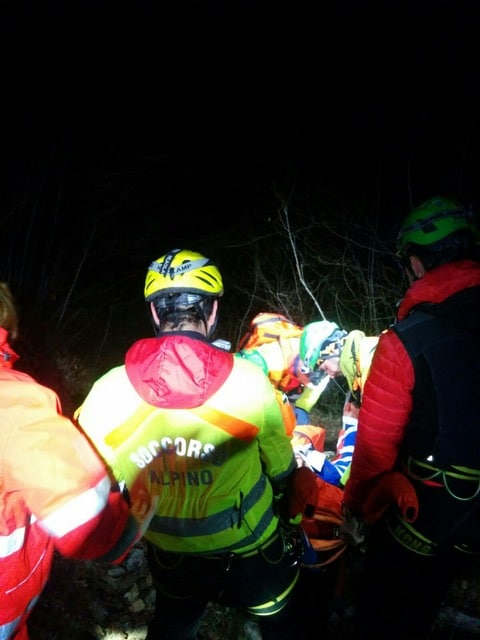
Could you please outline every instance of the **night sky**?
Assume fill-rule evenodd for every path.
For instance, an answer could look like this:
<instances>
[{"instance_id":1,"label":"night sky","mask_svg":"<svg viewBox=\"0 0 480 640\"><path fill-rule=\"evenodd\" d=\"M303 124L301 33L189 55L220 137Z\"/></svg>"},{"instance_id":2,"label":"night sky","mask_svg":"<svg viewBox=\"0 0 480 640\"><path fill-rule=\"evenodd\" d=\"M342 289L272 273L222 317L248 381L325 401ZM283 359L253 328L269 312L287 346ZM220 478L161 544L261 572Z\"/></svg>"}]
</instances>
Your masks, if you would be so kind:
<instances>
[{"instance_id":1,"label":"night sky","mask_svg":"<svg viewBox=\"0 0 480 640\"><path fill-rule=\"evenodd\" d=\"M49 0L0 2L0 116L1 146L0 228L2 241L0 279L9 281L20 304L21 317L38 336L46 334L44 354L55 355L47 337L62 329L61 344L84 355L91 340L92 362L118 341L120 353L131 340L150 331L142 303L143 276L149 262L175 246L223 248L224 265L237 265L226 278L231 290L242 282L243 265L234 246L271 228L281 202L308 204L315 215L318 201L326 200L330 210L376 218L389 238L409 208L436 193L478 206L480 166L479 95L480 49L476 3L463 0L408 1L198 0ZM21 344L22 360L29 367L28 349L39 351L40 344Z\"/></svg>"},{"instance_id":2,"label":"night sky","mask_svg":"<svg viewBox=\"0 0 480 640\"><path fill-rule=\"evenodd\" d=\"M245 1L189 2L96 2L3 2L1 26L2 54L2 107L3 205L9 210L41 186L46 202L62 190L67 216L80 216L87 206L114 207L120 217L162 216L167 231L176 234L180 217L190 213L195 220L211 216L219 225L239 215L256 215L265 200L271 200L275 189L283 191L316 189L357 199L381 199L385 216L405 211L410 204L439 191L478 200L479 139L479 49L474 1L380 2L345 1L326 3Z\"/></svg>"},{"instance_id":3,"label":"night sky","mask_svg":"<svg viewBox=\"0 0 480 640\"><path fill-rule=\"evenodd\" d=\"M480 49L476 3L459 0L374 1L346 0L330 2L228 0L36 1L0 2L1 106L1 168L2 276L24 292L44 270L43 287L49 273L70 268L75 272L87 253L103 273L137 268L173 246L191 244L235 227L240 237L270 218L280 199L294 195L306 200L321 196L370 215L373 210L386 225L398 223L412 205L438 193L478 205L480 172L479 91Z\"/></svg>"}]
</instances>

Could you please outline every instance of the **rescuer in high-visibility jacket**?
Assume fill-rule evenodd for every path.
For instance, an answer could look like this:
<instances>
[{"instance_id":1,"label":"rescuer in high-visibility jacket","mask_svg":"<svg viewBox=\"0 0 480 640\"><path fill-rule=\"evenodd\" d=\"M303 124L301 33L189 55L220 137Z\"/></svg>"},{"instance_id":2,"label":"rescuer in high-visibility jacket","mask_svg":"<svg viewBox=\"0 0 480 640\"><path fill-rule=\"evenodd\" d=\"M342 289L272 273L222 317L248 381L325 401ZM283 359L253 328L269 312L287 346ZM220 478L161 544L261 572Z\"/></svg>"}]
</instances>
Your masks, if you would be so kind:
<instances>
[{"instance_id":1,"label":"rescuer in high-visibility jacket","mask_svg":"<svg viewBox=\"0 0 480 640\"><path fill-rule=\"evenodd\" d=\"M222 276L211 260L191 250L175 249L151 263L146 276L145 299L156 337L137 340L126 353L125 364L112 369L95 383L75 416L128 492L134 514L140 514L157 505L146 534L150 567L156 589L156 609L146 639L195 639L201 616L210 600L258 615L263 638L287 638L287 604L298 578L300 547L297 527L284 527L276 498L293 486L297 470L280 397L266 376L257 366L213 345L210 340L217 323L219 299L223 293Z\"/></svg>"},{"instance_id":2,"label":"rescuer in high-visibility jacket","mask_svg":"<svg viewBox=\"0 0 480 640\"><path fill-rule=\"evenodd\" d=\"M285 393L293 407L297 425L309 425L311 421L311 413L332 376L320 367L320 363L340 354L341 347L347 332L339 328L337 324L326 320L310 322L304 327L295 324L279 313L261 312L251 322L252 329L240 340L237 354L262 368L276 388ZM314 360L315 368L304 367ZM282 332L277 334L274 340L275 331ZM254 329L261 327L262 331Z\"/></svg>"},{"instance_id":3,"label":"rescuer in high-visibility jacket","mask_svg":"<svg viewBox=\"0 0 480 640\"><path fill-rule=\"evenodd\" d=\"M118 490L113 490L103 462L74 424L60 413L59 399L51 389L41 385L28 375L13 368L18 356L9 343L17 335L17 314L12 294L7 283L0 283L0 585L0 640L28 640L27 621L49 577L54 551L73 559L119 561L142 533L129 514L128 505Z\"/></svg>"}]
</instances>

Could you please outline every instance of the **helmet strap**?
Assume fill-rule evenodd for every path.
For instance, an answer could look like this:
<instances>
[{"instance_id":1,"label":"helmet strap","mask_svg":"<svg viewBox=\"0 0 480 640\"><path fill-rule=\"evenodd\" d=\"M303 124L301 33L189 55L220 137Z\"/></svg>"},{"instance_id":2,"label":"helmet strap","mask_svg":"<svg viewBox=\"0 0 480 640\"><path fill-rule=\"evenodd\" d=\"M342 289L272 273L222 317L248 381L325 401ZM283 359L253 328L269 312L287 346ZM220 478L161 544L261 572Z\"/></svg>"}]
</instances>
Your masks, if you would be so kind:
<instances>
[{"instance_id":1,"label":"helmet strap","mask_svg":"<svg viewBox=\"0 0 480 640\"><path fill-rule=\"evenodd\" d=\"M151 323L155 337L160 333L160 323L156 309L154 303L150 301L146 303L147 314Z\"/></svg>"},{"instance_id":2,"label":"helmet strap","mask_svg":"<svg viewBox=\"0 0 480 640\"><path fill-rule=\"evenodd\" d=\"M206 325L207 339L211 339L215 332L217 327L218 321L218 299L214 299L213 302L209 318L206 319ZM215 315L213 321L209 328L208 324L209 319L213 316L211 315Z\"/></svg>"},{"instance_id":3,"label":"helmet strap","mask_svg":"<svg viewBox=\"0 0 480 640\"><path fill-rule=\"evenodd\" d=\"M423 274L425 270L422 263L422 270L421 274L418 270L418 265L412 264L412 257L418 260L418 256L409 255L404 253L399 256L399 262L401 267L403 271L406 276L408 286L420 278Z\"/></svg>"},{"instance_id":4,"label":"helmet strap","mask_svg":"<svg viewBox=\"0 0 480 640\"><path fill-rule=\"evenodd\" d=\"M415 280L416 279L420 279L425 273L425 268L423 263L421 259L416 255L411 255L409 258L409 264L410 270Z\"/></svg>"}]
</instances>

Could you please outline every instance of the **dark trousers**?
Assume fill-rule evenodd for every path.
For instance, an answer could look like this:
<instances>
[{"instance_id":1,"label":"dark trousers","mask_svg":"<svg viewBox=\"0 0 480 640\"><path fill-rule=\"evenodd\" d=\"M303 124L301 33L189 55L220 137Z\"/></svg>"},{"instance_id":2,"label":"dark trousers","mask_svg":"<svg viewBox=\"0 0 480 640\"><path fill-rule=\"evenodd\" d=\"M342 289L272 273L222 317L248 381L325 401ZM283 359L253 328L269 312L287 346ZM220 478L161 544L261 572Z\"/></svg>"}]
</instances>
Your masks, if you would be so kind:
<instances>
[{"instance_id":1,"label":"dark trousers","mask_svg":"<svg viewBox=\"0 0 480 640\"><path fill-rule=\"evenodd\" d=\"M246 616L255 616L260 628L263 640L285 640L311 638L307 622L298 612L305 609L304 598L310 598L314 603L314 610L318 613L322 600L319 588L312 588L312 584L320 585L330 591L335 580L322 572L314 576L309 569L300 573L297 556L292 557L284 550L283 542L280 538L266 550L248 557L233 557L215 558L166 554L149 544L148 549L149 564L156 591L156 603L154 616L150 622L146 640L196 640L201 619L209 602L236 609ZM257 615L257 612L275 611L274 615Z\"/></svg>"},{"instance_id":2,"label":"dark trousers","mask_svg":"<svg viewBox=\"0 0 480 640\"><path fill-rule=\"evenodd\" d=\"M275 616L258 619L262 640L309 640L326 637L328 622L336 596L335 589L337 584L338 568L338 562L314 571L309 568L302 568L298 582L292 595L285 609Z\"/></svg>"},{"instance_id":3,"label":"dark trousers","mask_svg":"<svg viewBox=\"0 0 480 640\"><path fill-rule=\"evenodd\" d=\"M438 613L443 598L452 580L471 564L475 556L470 556L451 549L435 556L426 556L418 554L400 545L388 532L383 523L379 523L370 532L367 540L363 566L357 578L355 611L353 623L353 640L413 640L417 639L427 640Z\"/></svg>"}]
</instances>

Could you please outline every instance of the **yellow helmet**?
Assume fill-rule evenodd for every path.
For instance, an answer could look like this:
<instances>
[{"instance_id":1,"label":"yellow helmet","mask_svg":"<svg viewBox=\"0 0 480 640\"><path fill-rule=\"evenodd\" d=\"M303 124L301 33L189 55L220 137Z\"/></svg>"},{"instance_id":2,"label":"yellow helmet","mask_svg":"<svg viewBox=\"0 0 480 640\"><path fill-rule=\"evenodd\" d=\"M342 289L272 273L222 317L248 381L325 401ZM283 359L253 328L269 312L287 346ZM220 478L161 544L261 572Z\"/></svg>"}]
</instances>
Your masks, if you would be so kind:
<instances>
[{"instance_id":1,"label":"yellow helmet","mask_svg":"<svg viewBox=\"0 0 480 640\"><path fill-rule=\"evenodd\" d=\"M365 337L365 332L358 330L353 330L347 335L340 357L339 363L342 374L346 378L349 387L352 392L357 390L361 378L360 361L360 346L362 341Z\"/></svg>"},{"instance_id":2,"label":"yellow helmet","mask_svg":"<svg viewBox=\"0 0 480 640\"><path fill-rule=\"evenodd\" d=\"M145 284L144 293L146 302L150 302L161 296L178 293L195 293L202 296L219 297L223 295L223 287L222 278L218 269L209 259L199 253L184 249L174 249L151 263L148 268Z\"/></svg>"},{"instance_id":3,"label":"yellow helmet","mask_svg":"<svg viewBox=\"0 0 480 640\"><path fill-rule=\"evenodd\" d=\"M378 341L379 336L365 336L364 332L360 330L353 330L347 336L341 352L339 363L342 374L346 378L350 390L354 393L358 391L362 392L364 384L368 375L371 363Z\"/></svg>"}]
</instances>

